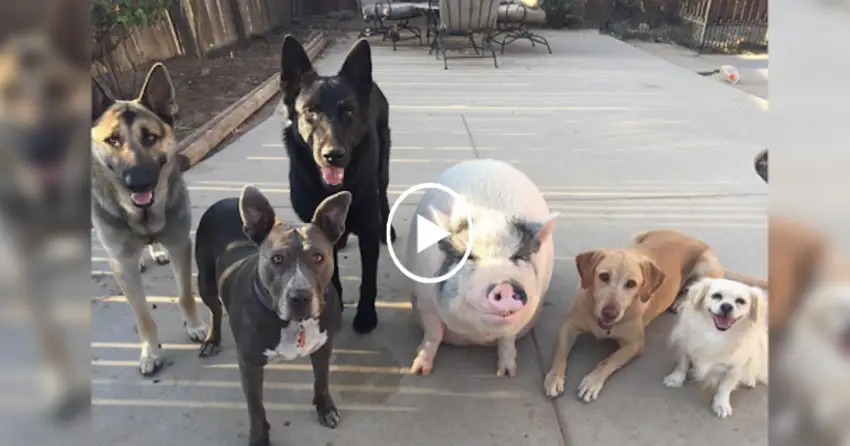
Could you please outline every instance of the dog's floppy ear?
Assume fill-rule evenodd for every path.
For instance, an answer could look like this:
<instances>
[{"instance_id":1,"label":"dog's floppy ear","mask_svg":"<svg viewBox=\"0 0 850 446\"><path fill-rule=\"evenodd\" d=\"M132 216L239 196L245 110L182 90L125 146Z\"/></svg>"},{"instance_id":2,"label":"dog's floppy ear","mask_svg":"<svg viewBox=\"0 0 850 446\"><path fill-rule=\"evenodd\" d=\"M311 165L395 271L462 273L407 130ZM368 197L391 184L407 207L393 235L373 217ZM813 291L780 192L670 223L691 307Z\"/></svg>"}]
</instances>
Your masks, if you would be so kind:
<instances>
[{"instance_id":1,"label":"dog's floppy ear","mask_svg":"<svg viewBox=\"0 0 850 446\"><path fill-rule=\"evenodd\" d=\"M373 83L372 74L371 46L366 39L359 39L352 47L349 51L338 75L347 79L353 84L357 92L364 97L368 97L371 92Z\"/></svg>"},{"instance_id":2,"label":"dog's floppy ear","mask_svg":"<svg viewBox=\"0 0 850 446\"><path fill-rule=\"evenodd\" d=\"M666 278L666 274L658 267L656 263L649 259L644 259L640 266L641 268L643 279L643 283L638 291L641 301L645 303L649 301L649 300L660 287Z\"/></svg>"},{"instance_id":3,"label":"dog's floppy ear","mask_svg":"<svg viewBox=\"0 0 850 446\"><path fill-rule=\"evenodd\" d=\"M312 218L311 222L319 227L328 237L335 244L345 231L345 223L346 219L352 199L352 194L346 191L342 191L328 197L319 204Z\"/></svg>"},{"instance_id":4,"label":"dog's floppy ear","mask_svg":"<svg viewBox=\"0 0 850 446\"><path fill-rule=\"evenodd\" d=\"M251 185L245 185L243 188L239 198L239 210L243 225L243 230L248 237L257 245L261 244L266 238L276 222L276 216L273 208L265 196L255 187Z\"/></svg>"},{"instance_id":5,"label":"dog's floppy ear","mask_svg":"<svg viewBox=\"0 0 850 446\"><path fill-rule=\"evenodd\" d=\"M750 307L749 318L755 323L762 323L765 312L766 299L765 298L762 290L757 287L749 287L750 301Z\"/></svg>"},{"instance_id":6,"label":"dog's floppy ear","mask_svg":"<svg viewBox=\"0 0 850 446\"><path fill-rule=\"evenodd\" d=\"M152 66L147 76L138 99L141 104L155 113L160 119L172 126L178 114L178 108L175 97L175 90L172 81L165 65L158 62Z\"/></svg>"},{"instance_id":7,"label":"dog's floppy ear","mask_svg":"<svg viewBox=\"0 0 850 446\"><path fill-rule=\"evenodd\" d=\"M102 87L99 82L92 78L92 105L91 103L92 111L92 123L98 120L115 101Z\"/></svg>"},{"instance_id":8,"label":"dog's floppy ear","mask_svg":"<svg viewBox=\"0 0 850 446\"><path fill-rule=\"evenodd\" d=\"M692 304L696 308L701 307L704 300L710 288L709 283L709 279L703 279L692 283L688 288L688 293L687 298Z\"/></svg>"},{"instance_id":9,"label":"dog's floppy ear","mask_svg":"<svg viewBox=\"0 0 850 446\"><path fill-rule=\"evenodd\" d=\"M309 58L302 45L297 39L290 35L286 35L282 42L280 66L280 87L283 92L292 95L304 81L307 76L315 76L315 71Z\"/></svg>"},{"instance_id":10,"label":"dog's floppy ear","mask_svg":"<svg viewBox=\"0 0 850 446\"><path fill-rule=\"evenodd\" d=\"M584 289L590 289L594 283L595 270L598 265L605 256L605 251L601 249L597 250L588 251L578 254L575 258L576 267L581 281L581 287Z\"/></svg>"}]
</instances>

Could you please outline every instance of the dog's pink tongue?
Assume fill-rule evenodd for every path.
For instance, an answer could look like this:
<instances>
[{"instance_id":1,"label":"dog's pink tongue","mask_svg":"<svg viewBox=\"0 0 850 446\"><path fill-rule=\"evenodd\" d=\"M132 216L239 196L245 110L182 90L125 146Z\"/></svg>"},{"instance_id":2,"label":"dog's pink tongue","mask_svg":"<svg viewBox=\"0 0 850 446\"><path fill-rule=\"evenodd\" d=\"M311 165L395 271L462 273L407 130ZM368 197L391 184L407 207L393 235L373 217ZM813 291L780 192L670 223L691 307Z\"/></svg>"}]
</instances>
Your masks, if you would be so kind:
<instances>
[{"instance_id":1,"label":"dog's pink tongue","mask_svg":"<svg viewBox=\"0 0 850 446\"><path fill-rule=\"evenodd\" d=\"M727 329L731 327L734 321L734 319L727 316L721 316L717 315L719 316L715 316L715 325L719 328L723 329Z\"/></svg>"},{"instance_id":2,"label":"dog's pink tongue","mask_svg":"<svg viewBox=\"0 0 850 446\"><path fill-rule=\"evenodd\" d=\"M343 182L344 174L344 169L336 167L323 167L321 170L322 175L325 182L330 185L338 185Z\"/></svg>"},{"instance_id":3,"label":"dog's pink tongue","mask_svg":"<svg viewBox=\"0 0 850 446\"><path fill-rule=\"evenodd\" d=\"M130 194L130 197L133 202L138 205L145 205L149 204L152 200L153 196L152 192L136 193L135 192Z\"/></svg>"}]
</instances>

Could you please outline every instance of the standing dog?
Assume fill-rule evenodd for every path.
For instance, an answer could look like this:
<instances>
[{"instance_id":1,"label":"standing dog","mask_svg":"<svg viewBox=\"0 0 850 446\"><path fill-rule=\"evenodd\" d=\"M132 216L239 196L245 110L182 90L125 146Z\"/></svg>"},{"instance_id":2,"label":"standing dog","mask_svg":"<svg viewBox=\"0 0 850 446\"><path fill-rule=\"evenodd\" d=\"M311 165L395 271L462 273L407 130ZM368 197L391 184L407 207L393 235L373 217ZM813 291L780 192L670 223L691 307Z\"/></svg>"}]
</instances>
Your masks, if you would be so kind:
<instances>
[{"instance_id":1,"label":"standing dog","mask_svg":"<svg viewBox=\"0 0 850 446\"><path fill-rule=\"evenodd\" d=\"M663 379L664 386L677 388L683 385L690 370L695 379L716 387L712 409L718 417L725 418L733 414L729 395L741 384L754 388L759 382L768 384L768 335L766 319L766 300L761 289L731 280L706 278L692 285L670 337L670 342L675 351L677 367Z\"/></svg>"},{"instance_id":2,"label":"standing dog","mask_svg":"<svg viewBox=\"0 0 850 446\"><path fill-rule=\"evenodd\" d=\"M156 243L163 246L171 256L178 287L178 301L189 338L200 343L204 339L207 329L198 316L191 286L191 264L192 246L190 237L191 211L188 191L181 174L176 153L173 126L177 111L174 88L165 66L157 63L150 70L138 98L130 101L111 99L95 82L92 89L93 103L91 190L92 224L96 234L107 252L112 270L133 311L142 343L139 371L146 376L154 374L162 365L157 327L148 307L142 283L139 263L145 247Z\"/></svg>"},{"instance_id":3,"label":"standing dog","mask_svg":"<svg viewBox=\"0 0 850 446\"><path fill-rule=\"evenodd\" d=\"M677 296L692 283L704 277L722 277L724 272L712 249L703 242L673 230L655 230L636 234L632 241L632 247L624 249L600 249L579 254L575 260L580 279L580 286L568 316L558 335L552 366L545 379L544 390L547 396L555 397L563 393L567 357L579 334L589 332L599 339L615 339L619 344L619 349L601 363L582 380L578 387L578 397L588 403L597 398L606 380L614 373L643 352L645 341L645 329L649 323L676 303Z\"/></svg>"},{"instance_id":4,"label":"standing dog","mask_svg":"<svg viewBox=\"0 0 850 446\"><path fill-rule=\"evenodd\" d=\"M330 394L328 379L333 335L340 329L342 308L333 288L329 286L335 268L332 260L333 246L343 232L352 195L346 191L335 194L321 202L308 225L291 225L279 222L270 203L255 187L245 185L240 197L220 200L206 211L199 222L195 254L198 270L198 291L211 313L211 328L199 355L205 358L218 353L221 341L222 303L227 310L237 349L242 388L246 398L250 421L250 446L269 446L269 428L262 400L264 366L268 363L310 355L315 379L313 400L322 426L335 428L341 419Z\"/></svg>"},{"instance_id":5,"label":"standing dog","mask_svg":"<svg viewBox=\"0 0 850 446\"><path fill-rule=\"evenodd\" d=\"M381 242L386 243L386 227L389 217L389 207L387 195L390 147L389 106L386 98L372 79L371 49L367 41L359 39L350 50L338 74L333 76L320 76L314 69L301 44L289 35L283 39L281 59L281 88L288 118L282 137L290 160L289 178L293 208L302 221L309 221L319 204L332 193L343 189L353 194L352 211L348 215L345 229L358 235L362 272L359 301L353 324L357 333L368 333L378 325L375 304L377 289L377 269ZM342 291L335 248L333 283L342 299ZM395 230L391 229L391 242L395 240Z\"/></svg>"}]
</instances>

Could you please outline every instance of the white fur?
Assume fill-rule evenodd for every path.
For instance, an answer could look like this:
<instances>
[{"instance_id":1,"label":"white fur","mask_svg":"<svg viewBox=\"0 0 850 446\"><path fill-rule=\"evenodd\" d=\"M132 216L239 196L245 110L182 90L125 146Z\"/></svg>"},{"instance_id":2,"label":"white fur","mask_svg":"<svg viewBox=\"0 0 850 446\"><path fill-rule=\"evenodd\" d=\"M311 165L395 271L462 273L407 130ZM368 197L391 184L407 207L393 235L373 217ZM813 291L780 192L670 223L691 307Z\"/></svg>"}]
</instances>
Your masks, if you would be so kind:
<instances>
[{"instance_id":1,"label":"white fur","mask_svg":"<svg viewBox=\"0 0 850 446\"><path fill-rule=\"evenodd\" d=\"M689 369L696 380L717 388L711 408L719 418L726 418L732 414L730 399L731 392L741 384L754 388L760 382L768 384L768 334L766 322L763 316L766 312L766 300L761 290L742 283L724 279L703 279L691 286L670 336L670 342L674 350L677 364L673 372L664 378L664 385L668 387L680 387L685 382ZM738 320L726 331L719 330L715 325L713 317L723 303L730 303L735 307L731 315Z\"/></svg>"},{"instance_id":2,"label":"white fur","mask_svg":"<svg viewBox=\"0 0 850 446\"><path fill-rule=\"evenodd\" d=\"M782 384L782 390L787 392L788 402L777 417L784 422L774 427L794 431L804 422L810 422L816 430L837 438L850 439L850 381L850 355L846 349L842 350L841 337L850 325L850 284L827 284L818 286L799 300L803 302L789 321L785 338L778 348L777 372Z\"/></svg>"},{"instance_id":3,"label":"white fur","mask_svg":"<svg viewBox=\"0 0 850 446\"><path fill-rule=\"evenodd\" d=\"M273 350L267 350L263 353L268 359L268 363L277 363L311 355L326 343L328 336L326 331L321 331L318 319L309 319L300 324L292 323L286 328L281 330L281 336L278 346ZM297 343L297 338L303 329L305 336L305 343L303 347L299 347Z\"/></svg>"},{"instance_id":4,"label":"white fur","mask_svg":"<svg viewBox=\"0 0 850 446\"><path fill-rule=\"evenodd\" d=\"M497 375L502 376L513 376L516 372L514 341L529 331L535 322L551 280L554 256L552 236L546 237L539 252L530 259L536 270L527 264L516 265L504 259L505 253L516 240L508 236L504 229L513 216L542 224L555 215L551 215L541 192L527 176L510 165L500 161L490 160L469 160L456 165L443 172L435 182L446 186L459 194L463 199L457 204L444 192L429 190L420 201L416 213L423 216L436 215L446 216L453 221L466 218L468 210L474 215L471 231L475 249L487 253L474 271L465 267L453 278L445 281L458 291L453 297L439 299L437 284L413 283L412 304L425 334L412 368L413 372L429 373L439 344L445 341L457 345L498 345ZM527 305L509 324L497 325L482 319L481 307L486 299L486 289L489 284L504 280L515 280L524 287L528 295ZM435 247L417 253L413 226L407 252L407 267L415 274L425 277L435 277L444 259L444 254Z\"/></svg>"}]
</instances>

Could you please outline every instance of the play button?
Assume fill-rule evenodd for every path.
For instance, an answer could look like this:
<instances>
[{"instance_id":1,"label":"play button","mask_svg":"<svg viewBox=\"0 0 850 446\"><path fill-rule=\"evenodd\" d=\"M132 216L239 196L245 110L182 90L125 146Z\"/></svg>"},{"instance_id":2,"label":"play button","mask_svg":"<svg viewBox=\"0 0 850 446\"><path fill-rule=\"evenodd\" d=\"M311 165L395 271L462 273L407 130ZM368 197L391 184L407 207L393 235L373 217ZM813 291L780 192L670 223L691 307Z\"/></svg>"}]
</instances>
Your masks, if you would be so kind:
<instances>
[{"instance_id":1,"label":"play button","mask_svg":"<svg viewBox=\"0 0 850 446\"><path fill-rule=\"evenodd\" d=\"M415 214L415 223L411 230L415 233L408 234L408 241L415 241L416 255L429 255L424 252L439 242L451 236L447 230L437 224L426 215ZM387 240L390 240L391 227L399 207L415 193L428 190L428 194L444 194L440 201L445 203L460 202L460 196L450 188L438 183L422 183L405 190L391 206L386 230L387 234ZM391 258L396 267L407 277L417 282L429 284L439 283L447 280L459 272L471 254L471 244L467 243L466 251L460 261L456 263L454 267L446 273L436 277L424 277L411 272L399 259L392 243L387 246ZM467 213L466 217L468 230L467 234L472 233L472 217Z\"/></svg>"},{"instance_id":2,"label":"play button","mask_svg":"<svg viewBox=\"0 0 850 446\"><path fill-rule=\"evenodd\" d=\"M417 254L432 246L441 240L450 236L450 233L420 215L416 215L416 233L416 244Z\"/></svg>"}]
</instances>

